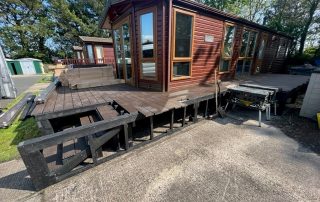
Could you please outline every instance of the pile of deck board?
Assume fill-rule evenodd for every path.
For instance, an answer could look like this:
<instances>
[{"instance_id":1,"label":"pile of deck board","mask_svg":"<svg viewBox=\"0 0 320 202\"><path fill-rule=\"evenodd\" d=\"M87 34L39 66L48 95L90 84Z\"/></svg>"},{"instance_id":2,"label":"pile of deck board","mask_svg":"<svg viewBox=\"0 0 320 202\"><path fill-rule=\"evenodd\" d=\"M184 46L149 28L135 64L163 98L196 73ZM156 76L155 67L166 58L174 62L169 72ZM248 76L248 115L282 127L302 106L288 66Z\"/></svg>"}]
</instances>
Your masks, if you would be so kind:
<instances>
[{"instance_id":1,"label":"pile of deck board","mask_svg":"<svg viewBox=\"0 0 320 202\"><path fill-rule=\"evenodd\" d=\"M30 93L26 93L26 94L20 101L7 111L0 116L0 128L6 128L10 126L14 120L18 117L21 112L22 111L23 111L20 117L20 120L24 120L32 115L30 115L32 109L33 101L35 97L35 96Z\"/></svg>"},{"instance_id":2,"label":"pile of deck board","mask_svg":"<svg viewBox=\"0 0 320 202\"><path fill-rule=\"evenodd\" d=\"M114 78L113 70L113 66L105 66L103 67L82 68L78 68L68 69L61 73L60 76L59 80L61 81L62 86L67 86L71 88L72 89L79 89L93 87L109 85L123 83L123 81L118 79Z\"/></svg>"}]
</instances>

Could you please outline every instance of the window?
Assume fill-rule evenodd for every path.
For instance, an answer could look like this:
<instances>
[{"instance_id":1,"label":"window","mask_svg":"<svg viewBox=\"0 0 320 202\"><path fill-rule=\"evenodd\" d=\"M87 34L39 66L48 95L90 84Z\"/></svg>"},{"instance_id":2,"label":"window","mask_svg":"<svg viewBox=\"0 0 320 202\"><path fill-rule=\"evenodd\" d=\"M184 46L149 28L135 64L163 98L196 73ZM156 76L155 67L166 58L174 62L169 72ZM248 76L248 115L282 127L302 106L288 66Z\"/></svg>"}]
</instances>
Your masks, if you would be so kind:
<instances>
[{"instance_id":1,"label":"window","mask_svg":"<svg viewBox=\"0 0 320 202\"><path fill-rule=\"evenodd\" d=\"M234 25L230 24L226 24L225 26L224 35L224 39L222 51L222 57L220 62L219 71L220 72L228 72L229 70L230 65L232 57L233 51L233 45L235 33L235 29Z\"/></svg>"},{"instance_id":2,"label":"window","mask_svg":"<svg viewBox=\"0 0 320 202\"><path fill-rule=\"evenodd\" d=\"M89 60L90 63L94 63L94 58L92 45L87 45L86 47Z\"/></svg>"},{"instance_id":3,"label":"window","mask_svg":"<svg viewBox=\"0 0 320 202\"><path fill-rule=\"evenodd\" d=\"M173 37L172 66L172 80L179 79L188 78L191 76L192 56L193 39L194 19L195 14L178 9L174 9Z\"/></svg>"},{"instance_id":4,"label":"window","mask_svg":"<svg viewBox=\"0 0 320 202\"><path fill-rule=\"evenodd\" d=\"M103 60L103 47L101 46L95 46L96 50L96 55L97 63L103 64L101 63L105 62Z\"/></svg>"},{"instance_id":5,"label":"window","mask_svg":"<svg viewBox=\"0 0 320 202\"><path fill-rule=\"evenodd\" d=\"M263 59L265 47L266 43L264 37L261 41L261 42L258 53L258 58L259 60Z\"/></svg>"},{"instance_id":6,"label":"window","mask_svg":"<svg viewBox=\"0 0 320 202\"><path fill-rule=\"evenodd\" d=\"M237 75L244 74L249 74L250 72L253 61L254 53L255 55L256 44L258 33L255 31L244 28L242 35L240 50L240 55L237 64L236 69L236 73ZM261 43L258 55L258 59L262 59L265 45L265 40L263 39Z\"/></svg>"},{"instance_id":7,"label":"window","mask_svg":"<svg viewBox=\"0 0 320 202\"><path fill-rule=\"evenodd\" d=\"M280 43L277 50L277 54L276 57L279 58L283 58L285 56L286 52L286 41L285 43L284 39L281 38L280 41Z\"/></svg>"},{"instance_id":8,"label":"window","mask_svg":"<svg viewBox=\"0 0 320 202\"><path fill-rule=\"evenodd\" d=\"M141 65L140 63L141 71L141 77L145 79L155 79L156 77L156 56L155 29L156 25L155 24L155 18L156 14L155 9L150 10L152 11L146 11L140 14L140 37L141 59Z\"/></svg>"},{"instance_id":9,"label":"window","mask_svg":"<svg viewBox=\"0 0 320 202\"><path fill-rule=\"evenodd\" d=\"M117 66L117 73L118 77L116 78L125 79L126 83L133 85L133 67L131 63L131 37L130 30L131 28L129 24L130 20L129 16L118 22L114 25L113 36L114 34L114 40L115 54Z\"/></svg>"}]
</instances>

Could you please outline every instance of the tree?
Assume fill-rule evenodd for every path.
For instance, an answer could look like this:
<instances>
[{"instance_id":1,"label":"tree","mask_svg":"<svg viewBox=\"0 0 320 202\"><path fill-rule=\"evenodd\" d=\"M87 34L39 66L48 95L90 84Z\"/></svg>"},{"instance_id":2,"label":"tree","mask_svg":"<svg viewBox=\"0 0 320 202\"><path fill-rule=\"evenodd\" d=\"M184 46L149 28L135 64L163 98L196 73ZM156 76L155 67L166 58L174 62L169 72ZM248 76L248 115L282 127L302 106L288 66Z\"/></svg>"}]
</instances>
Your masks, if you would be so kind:
<instances>
[{"instance_id":1,"label":"tree","mask_svg":"<svg viewBox=\"0 0 320 202\"><path fill-rule=\"evenodd\" d=\"M49 52L45 45L46 39L53 33L52 29L53 23L49 20L47 15L48 9L44 0L9 0L5 1L0 1L0 32L1 44L4 45L4 49L6 53L14 57L29 57L44 58Z\"/></svg>"},{"instance_id":2,"label":"tree","mask_svg":"<svg viewBox=\"0 0 320 202\"><path fill-rule=\"evenodd\" d=\"M78 36L82 35L104 37L108 36L107 32L98 28L98 21L99 17L102 13L104 6L104 0L91 1L83 0L51 0L52 4L51 11L53 19L54 18L56 26L55 34L53 38L54 43L58 46L56 49L60 50L59 55L62 57L67 57L71 55L71 47L79 42Z\"/></svg>"}]
</instances>

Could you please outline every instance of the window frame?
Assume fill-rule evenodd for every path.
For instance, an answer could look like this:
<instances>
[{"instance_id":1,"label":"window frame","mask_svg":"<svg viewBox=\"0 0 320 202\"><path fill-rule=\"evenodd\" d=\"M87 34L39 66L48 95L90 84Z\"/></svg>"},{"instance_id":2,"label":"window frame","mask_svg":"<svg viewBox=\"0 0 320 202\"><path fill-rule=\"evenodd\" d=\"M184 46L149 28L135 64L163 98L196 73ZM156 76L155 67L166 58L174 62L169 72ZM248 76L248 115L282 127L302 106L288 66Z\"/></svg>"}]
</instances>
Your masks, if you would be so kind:
<instances>
[{"instance_id":1,"label":"window frame","mask_svg":"<svg viewBox=\"0 0 320 202\"><path fill-rule=\"evenodd\" d=\"M244 72L244 67L247 61L250 61L250 67L248 73L251 74L252 68L252 67L254 64L255 57L258 39L259 37L259 33L260 35L262 34L258 32L260 31L250 28L244 27L241 34L241 38L239 48L239 56L237 60L235 70L237 75L237 68L238 62L242 60L243 61L241 70L242 70L240 75L242 75ZM243 35L245 31L248 31L249 33L248 38L248 42L246 47L245 54L244 56L240 56L241 52L242 45ZM256 35L254 43L253 52L252 56L250 56L248 55L250 44L250 39L253 32L257 34Z\"/></svg>"},{"instance_id":2,"label":"window frame","mask_svg":"<svg viewBox=\"0 0 320 202\"><path fill-rule=\"evenodd\" d=\"M230 73L230 68L234 52L234 47L236 39L236 33L238 28L236 24L234 23L228 22L224 22L222 38L221 53L220 61L219 63L218 70L219 74L223 74ZM226 27L228 26L233 26L234 28L234 34L232 44L232 50L230 56L225 57L224 47L225 49L225 39ZM226 60L229 61L228 70L226 71L221 71L221 67L222 63Z\"/></svg>"},{"instance_id":3,"label":"window frame","mask_svg":"<svg viewBox=\"0 0 320 202\"><path fill-rule=\"evenodd\" d=\"M248 28L245 27L242 32L241 37L239 49L239 56L238 60L245 59L253 59L255 55L257 44L258 39L259 35L259 32L256 30ZM252 56L248 56L249 46L249 40L248 42L245 53L245 56L241 57L240 54L241 49L242 45L242 39L244 31L248 31L249 33L248 39L250 40L251 34L253 32L257 33L256 34L256 36L253 49L253 54Z\"/></svg>"},{"instance_id":4,"label":"window frame","mask_svg":"<svg viewBox=\"0 0 320 202\"><path fill-rule=\"evenodd\" d=\"M131 81L133 85L133 83L135 79L134 74L134 68L133 49L133 38L131 22L131 16L129 15L117 21L116 21L113 26L112 29L112 33L114 40L113 44L114 48L113 48L114 50L115 62L116 60L115 64L117 67L117 69L120 68L116 65L118 65L117 61L117 55L115 47L115 43L114 30L118 29L119 30L120 30L121 39L120 44L121 48L123 51L121 54L121 55L122 60L124 56L123 37L123 32L122 28L123 24L127 22L127 23L129 27L130 41L130 45L131 63L131 78L129 79L126 78L126 71L124 67L122 71L123 75L123 79L124 79L127 81ZM126 61L122 61L122 64L126 63L124 62Z\"/></svg>"},{"instance_id":5,"label":"window frame","mask_svg":"<svg viewBox=\"0 0 320 202\"><path fill-rule=\"evenodd\" d=\"M148 80L152 80L157 81L158 79L158 73L157 58L158 60L157 53L157 7L155 6L147 8L137 11L138 24L139 30L138 37L137 41L139 45L138 46L140 50L139 51L139 57L138 61L139 67L139 79ZM153 58L143 58L141 38L141 16L148 13L153 13L153 38L154 42L153 53ZM148 62L154 62L155 64L155 76L144 76L143 73L142 64Z\"/></svg>"},{"instance_id":6,"label":"window frame","mask_svg":"<svg viewBox=\"0 0 320 202\"><path fill-rule=\"evenodd\" d=\"M194 38L195 22L196 14L192 12L183 10L178 8L173 8L173 16L172 31L172 35L171 54L171 81L177 80L188 79L192 78L192 72L193 56ZM190 57L177 57L175 56L176 36L176 15L177 13L181 13L192 17L192 27L191 34L192 32L190 51ZM173 67L173 65L176 61L176 63L181 62L189 62L190 64L189 72L189 76L174 77L173 72L174 65Z\"/></svg>"}]
</instances>

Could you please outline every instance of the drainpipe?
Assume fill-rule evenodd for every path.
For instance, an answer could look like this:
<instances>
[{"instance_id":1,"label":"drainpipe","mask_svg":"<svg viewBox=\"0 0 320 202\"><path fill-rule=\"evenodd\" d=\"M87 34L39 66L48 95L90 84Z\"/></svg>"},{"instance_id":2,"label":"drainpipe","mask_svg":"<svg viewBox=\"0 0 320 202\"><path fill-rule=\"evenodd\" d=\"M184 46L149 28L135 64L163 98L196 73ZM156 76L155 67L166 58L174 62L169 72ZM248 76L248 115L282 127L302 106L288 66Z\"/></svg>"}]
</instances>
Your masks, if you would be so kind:
<instances>
[{"instance_id":1,"label":"drainpipe","mask_svg":"<svg viewBox=\"0 0 320 202\"><path fill-rule=\"evenodd\" d=\"M168 18L169 20L168 39L168 60L167 77L166 90L169 91L170 91L170 85L169 85L171 78L171 59L172 61L171 52L171 39L172 31L171 33L172 25L172 9L173 3L172 5L172 0L169 0L169 4L168 8L169 10L169 14Z\"/></svg>"}]
</instances>

